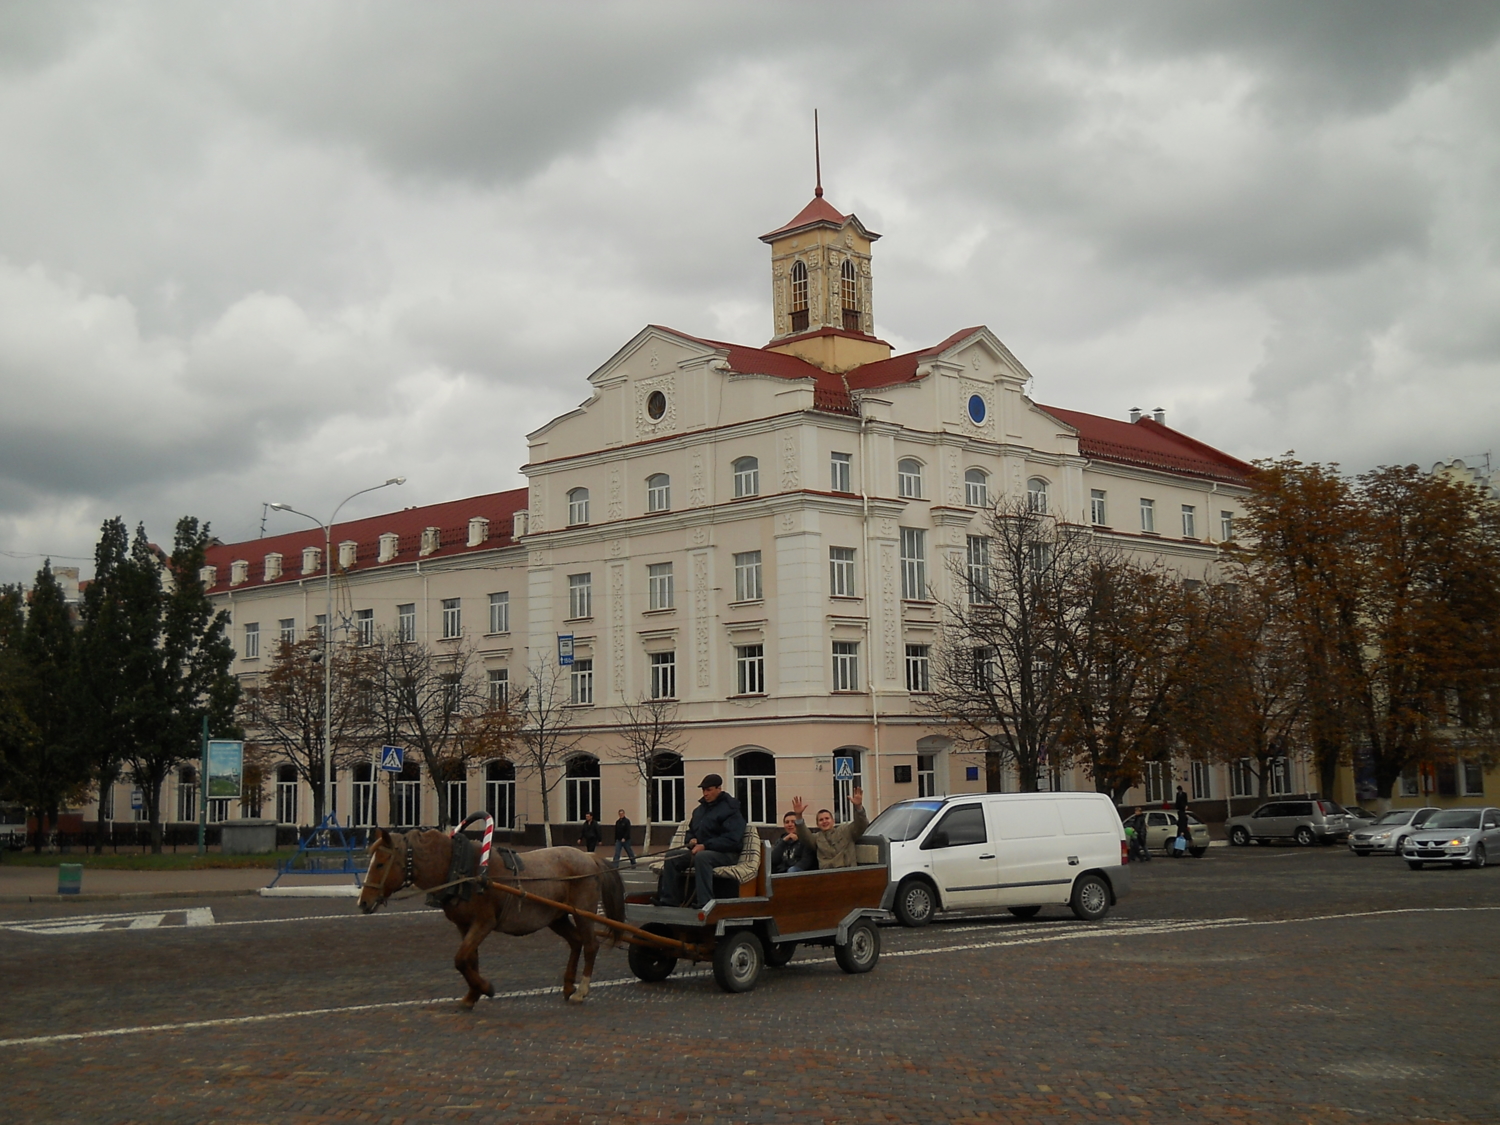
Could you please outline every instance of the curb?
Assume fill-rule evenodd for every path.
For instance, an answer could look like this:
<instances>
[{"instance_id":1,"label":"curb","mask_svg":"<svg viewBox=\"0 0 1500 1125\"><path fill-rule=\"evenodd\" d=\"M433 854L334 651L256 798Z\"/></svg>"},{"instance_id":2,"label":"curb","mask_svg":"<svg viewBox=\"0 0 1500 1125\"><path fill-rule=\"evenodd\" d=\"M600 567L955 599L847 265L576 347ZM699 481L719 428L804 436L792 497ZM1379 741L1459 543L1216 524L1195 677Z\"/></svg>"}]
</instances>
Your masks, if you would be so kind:
<instances>
[{"instance_id":1,"label":"curb","mask_svg":"<svg viewBox=\"0 0 1500 1125\"><path fill-rule=\"evenodd\" d=\"M12 894L0 895L0 903L17 903L38 902L61 903L109 901L140 899L216 898L254 895L257 889L227 889L194 891L186 890L66 894Z\"/></svg>"},{"instance_id":2,"label":"curb","mask_svg":"<svg viewBox=\"0 0 1500 1125\"><path fill-rule=\"evenodd\" d=\"M363 889L359 884L350 885L338 884L336 885L322 885L275 887L263 887L257 891L261 897L322 898L357 897Z\"/></svg>"}]
</instances>

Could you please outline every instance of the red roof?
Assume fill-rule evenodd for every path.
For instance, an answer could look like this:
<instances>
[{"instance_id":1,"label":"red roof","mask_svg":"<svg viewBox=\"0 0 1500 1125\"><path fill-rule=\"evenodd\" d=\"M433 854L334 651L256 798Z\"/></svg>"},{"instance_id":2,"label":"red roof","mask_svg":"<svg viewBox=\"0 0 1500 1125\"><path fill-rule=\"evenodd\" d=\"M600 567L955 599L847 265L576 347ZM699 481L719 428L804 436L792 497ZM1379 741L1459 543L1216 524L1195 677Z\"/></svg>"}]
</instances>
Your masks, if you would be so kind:
<instances>
[{"instance_id":1,"label":"red roof","mask_svg":"<svg viewBox=\"0 0 1500 1125\"><path fill-rule=\"evenodd\" d=\"M1255 471L1253 466L1144 416L1134 423L1038 404L1039 408L1077 431L1080 453L1096 459L1238 483L1247 480Z\"/></svg>"},{"instance_id":2,"label":"red roof","mask_svg":"<svg viewBox=\"0 0 1500 1125\"><path fill-rule=\"evenodd\" d=\"M819 193L790 221L773 231L761 236L761 240L768 242L795 231L818 226L829 226L835 229L843 227L846 222L852 221L863 236L872 241L879 239L881 235L867 230L855 215L842 215L823 197L819 188Z\"/></svg>"},{"instance_id":3,"label":"red roof","mask_svg":"<svg viewBox=\"0 0 1500 1125\"><path fill-rule=\"evenodd\" d=\"M336 524L332 527L331 542L335 560L340 542L352 540L357 543L355 570L410 563L418 558L437 559L514 545L512 516L528 507L528 490L524 488L406 509ZM307 547L324 548L323 530L312 526L292 532L236 543L213 546L207 552L206 564L217 567L216 583L207 589L211 593L230 590L231 562L242 559L250 564L247 580L233 588L237 590L302 580L302 550ZM468 521L478 516L490 520L489 538L478 547L468 547ZM397 554L389 563L379 563L379 537L389 532L398 535ZM263 582L265 554L282 553L282 576L270 583ZM429 527L440 528L440 548L426 556L419 555L423 530ZM289 513L278 518L299 519ZM321 568L314 574L323 577Z\"/></svg>"}]
</instances>

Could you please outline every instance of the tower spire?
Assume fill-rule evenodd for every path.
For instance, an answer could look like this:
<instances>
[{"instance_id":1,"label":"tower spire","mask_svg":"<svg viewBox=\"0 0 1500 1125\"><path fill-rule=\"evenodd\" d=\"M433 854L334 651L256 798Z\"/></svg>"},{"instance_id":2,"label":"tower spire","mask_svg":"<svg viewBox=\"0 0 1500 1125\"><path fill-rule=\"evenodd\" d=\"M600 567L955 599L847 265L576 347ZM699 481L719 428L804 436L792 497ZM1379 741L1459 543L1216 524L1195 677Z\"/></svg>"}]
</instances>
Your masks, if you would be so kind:
<instances>
[{"instance_id":1,"label":"tower spire","mask_svg":"<svg viewBox=\"0 0 1500 1125\"><path fill-rule=\"evenodd\" d=\"M818 111L815 107L814 115L815 131L815 168L816 178L815 197L820 198L824 195L821 179L820 144L818 120Z\"/></svg>"}]
</instances>

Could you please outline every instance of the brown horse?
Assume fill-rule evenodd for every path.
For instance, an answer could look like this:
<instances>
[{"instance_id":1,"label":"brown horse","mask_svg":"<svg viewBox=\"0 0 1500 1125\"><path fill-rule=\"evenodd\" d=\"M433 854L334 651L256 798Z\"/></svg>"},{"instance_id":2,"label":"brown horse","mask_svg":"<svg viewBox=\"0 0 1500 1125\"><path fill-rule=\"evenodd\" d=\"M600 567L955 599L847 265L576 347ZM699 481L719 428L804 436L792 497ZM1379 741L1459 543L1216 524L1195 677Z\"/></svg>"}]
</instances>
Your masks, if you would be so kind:
<instances>
[{"instance_id":1,"label":"brown horse","mask_svg":"<svg viewBox=\"0 0 1500 1125\"><path fill-rule=\"evenodd\" d=\"M600 941L594 922L504 892L491 885L477 891L466 901L449 901L443 912L459 929L463 939L453 963L470 987L462 1003L471 1010L480 995L494 997L494 988L478 971L478 947L493 930L522 937L548 926L569 944L571 952L564 977L563 997L578 1002L586 998ZM492 857L490 875L492 882L504 882L539 896L593 913L602 900L605 917L624 921L624 890L619 873L594 855L571 848L556 847L525 853L522 872L515 874L503 867L498 854ZM371 914L396 892L409 885L425 890L441 887L448 879L453 842L446 832L413 830L394 837L384 828L369 847L371 860L358 902L361 911ZM580 951L585 953L583 976L575 991L576 973ZM614 946L617 936L610 930L604 942Z\"/></svg>"}]
</instances>

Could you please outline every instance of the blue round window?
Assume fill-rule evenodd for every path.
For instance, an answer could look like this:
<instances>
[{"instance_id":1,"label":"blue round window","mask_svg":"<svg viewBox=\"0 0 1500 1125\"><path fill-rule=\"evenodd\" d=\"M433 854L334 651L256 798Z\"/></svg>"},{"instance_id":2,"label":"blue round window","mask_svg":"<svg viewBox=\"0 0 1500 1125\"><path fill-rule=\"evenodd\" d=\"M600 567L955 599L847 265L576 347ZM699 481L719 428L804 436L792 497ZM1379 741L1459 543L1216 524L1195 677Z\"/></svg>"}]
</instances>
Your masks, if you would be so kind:
<instances>
[{"instance_id":1,"label":"blue round window","mask_svg":"<svg viewBox=\"0 0 1500 1125\"><path fill-rule=\"evenodd\" d=\"M968 401L968 414L974 424L978 425L984 422L986 415L986 404L984 398L978 393L971 395Z\"/></svg>"}]
</instances>

